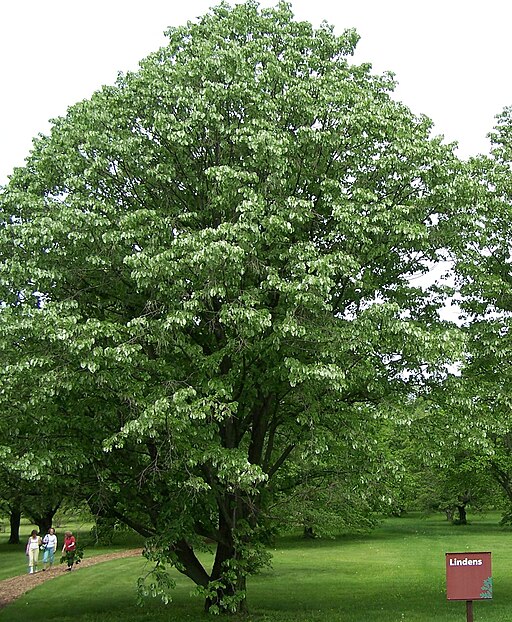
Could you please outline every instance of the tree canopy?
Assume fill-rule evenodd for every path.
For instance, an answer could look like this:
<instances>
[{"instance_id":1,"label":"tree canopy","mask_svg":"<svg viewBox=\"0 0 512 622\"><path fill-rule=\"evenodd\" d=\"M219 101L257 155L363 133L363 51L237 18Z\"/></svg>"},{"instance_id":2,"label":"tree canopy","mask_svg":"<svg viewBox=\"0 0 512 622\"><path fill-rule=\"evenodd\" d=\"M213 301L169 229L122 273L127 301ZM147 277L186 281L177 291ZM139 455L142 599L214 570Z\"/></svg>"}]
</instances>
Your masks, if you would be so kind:
<instances>
[{"instance_id":1,"label":"tree canopy","mask_svg":"<svg viewBox=\"0 0 512 622\"><path fill-rule=\"evenodd\" d=\"M123 75L54 121L50 135L37 137L25 167L16 169L1 196L0 290L2 457L11 469L34 476L48 468L77 475L92 504L147 536L146 556L157 561L156 581L166 584L165 565L172 564L198 584L211 611L244 609L246 577L267 561L261 548L276 520L275 503L286 503L293 488L326 475L337 485L335 499L367 490L366 511L383 502L386 486L372 492L367 484L386 469L385 454L375 445L393 416L405 416L403 406L423 385L446 374L446 363L456 354L454 328L438 320L445 291L418 283L418 277L453 248L460 195L456 190L461 164L440 137L432 137L430 120L415 115L392 97L393 77L373 74L370 66L349 63L358 38L352 29L337 36L332 28L296 21L285 2L266 10L251 1L231 8L223 3L194 23L168 30L169 44L142 61L138 72ZM212 570L205 569L195 552L206 546L216 549ZM20 438L40 429L49 440L21 449Z\"/></svg>"},{"instance_id":2,"label":"tree canopy","mask_svg":"<svg viewBox=\"0 0 512 622\"><path fill-rule=\"evenodd\" d=\"M505 108L497 117L495 127L490 136L492 146L490 155L473 158L468 167L473 180L475 198L466 213L478 224L470 238L461 236L456 269L461 315L465 328L467 342L461 368L461 377L452 383L449 392L449 406L444 424L457 431L471 457L472 468L490 474L501 488L506 501L505 520L510 522L512 502L512 428L510 388L511 384L512 272L510 222L512 214L511 161L512 149L512 108Z\"/></svg>"}]
</instances>

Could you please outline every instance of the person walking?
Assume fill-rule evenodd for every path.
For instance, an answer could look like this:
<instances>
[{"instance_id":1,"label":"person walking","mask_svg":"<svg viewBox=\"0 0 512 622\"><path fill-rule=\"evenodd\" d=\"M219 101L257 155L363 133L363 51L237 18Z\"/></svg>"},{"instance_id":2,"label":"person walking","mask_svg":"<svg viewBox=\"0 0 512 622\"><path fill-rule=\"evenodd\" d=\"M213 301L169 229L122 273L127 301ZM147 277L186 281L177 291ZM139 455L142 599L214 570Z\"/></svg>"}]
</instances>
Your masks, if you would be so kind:
<instances>
[{"instance_id":1,"label":"person walking","mask_svg":"<svg viewBox=\"0 0 512 622\"><path fill-rule=\"evenodd\" d=\"M50 527L47 534L43 538L42 543L44 547L43 554L43 571L47 570L47 564L51 569L54 563L55 554L57 547L57 537L54 528Z\"/></svg>"},{"instance_id":2,"label":"person walking","mask_svg":"<svg viewBox=\"0 0 512 622\"><path fill-rule=\"evenodd\" d=\"M71 531L66 531L65 534L64 544L62 550L62 554L66 556L67 566L66 570L71 572L74 561L76 549L76 541Z\"/></svg>"},{"instance_id":3,"label":"person walking","mask_svg":"<svg viewBox=\"0 0 512 622\"><path fill-rule=\"evenodd\" d=\"M37 566L40 547L42 542L41 538L38 534L37 530L32 530L31 535L28 539L26 549L26 553L28 557L28 572L31 574L37 572Z\"/></svg>"}]
</instances>

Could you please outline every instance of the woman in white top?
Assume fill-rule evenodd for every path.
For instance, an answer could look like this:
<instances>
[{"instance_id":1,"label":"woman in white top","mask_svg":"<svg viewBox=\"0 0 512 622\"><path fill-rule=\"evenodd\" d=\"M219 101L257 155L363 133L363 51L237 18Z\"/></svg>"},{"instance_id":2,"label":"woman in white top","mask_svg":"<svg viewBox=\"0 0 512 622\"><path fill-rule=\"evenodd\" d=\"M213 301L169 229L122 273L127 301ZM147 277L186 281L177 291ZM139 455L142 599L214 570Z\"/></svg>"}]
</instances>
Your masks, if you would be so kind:
<instances>
[{"instance_id":1,"label":"woman in white top","mask_svg":"<svg viewBox=\"0 0 512 622\"><path fill-rule=\"evenodd\" d=\"M41 544L41 538L38 534L36 530L32 530L31 535L28 540L26 550L29 560L28 564L29 568L29 573L33 573L37 572L37 565L39 553L39 548Z\"/></svg>"},{"instance_id":2,"label":"woman in white top","mask_svg":"<svg viewBox=\"0 0 512 622\"><path fill-rule=\"evenodd\" d=\"M42 542L44 546L43 559L43 571L45 571L49 562L50 567L52 567L54 562L55 553L57 546L57 536L55 535L55 531L53 527L50 527L47 534L43 538Z\"/></svg>"}]
</instances>

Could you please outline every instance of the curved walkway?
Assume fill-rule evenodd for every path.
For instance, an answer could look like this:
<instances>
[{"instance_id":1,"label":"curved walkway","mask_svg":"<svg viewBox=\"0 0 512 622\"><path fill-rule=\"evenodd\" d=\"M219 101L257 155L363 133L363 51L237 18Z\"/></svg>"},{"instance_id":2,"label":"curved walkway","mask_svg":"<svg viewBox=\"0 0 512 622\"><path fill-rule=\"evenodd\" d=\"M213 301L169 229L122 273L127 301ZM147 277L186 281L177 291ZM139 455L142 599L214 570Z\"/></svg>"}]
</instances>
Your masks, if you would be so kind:
<instances>
[{"instance_id":1,"label":"curved walkway","mask_svg":"<svg viewBox=\"0 0 512 622\"><path fill-rule=\"evenodd\" d=\"M34 574L25 574L0 581L0 610L6 606L26 592L46 581L61 575L65 572L65 565L59 565L45 571L40 570ZM79 566L74 568L74 571L81 568L116 559L137 556L142 554L142 549L133 549L108 554L100 555L85 559L80 562Z\"/></svg>"}]
</instances>

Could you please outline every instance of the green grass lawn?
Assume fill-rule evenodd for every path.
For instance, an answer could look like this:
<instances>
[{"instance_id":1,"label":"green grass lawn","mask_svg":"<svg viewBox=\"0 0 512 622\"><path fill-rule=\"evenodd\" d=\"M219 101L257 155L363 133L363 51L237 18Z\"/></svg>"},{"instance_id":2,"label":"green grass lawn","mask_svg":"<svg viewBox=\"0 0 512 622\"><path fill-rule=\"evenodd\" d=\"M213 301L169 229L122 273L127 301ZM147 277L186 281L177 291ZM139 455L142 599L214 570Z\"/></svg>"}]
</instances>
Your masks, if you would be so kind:
<instances>
[{"instance_id":1,"label":"green grass lawn","mask_svg":"<svg viewBox=\"0 0 512 622\"><path fill-rule=\"evenodd\" d=\"M474 603L474 622L510 622L512 618L512 546L511 531L497 527L498 515L477 516L470 525L463 527L450 526L441 517L389 519L369 536L347 536L332 540L305 541L298 537L278 540L274 552L273 568L249 580L248 599L251 622L431 622L465 621L464 602L447 602L445 591L445 553L449 551L493 551L494 597L492 601ZM23 596L15 603L0 612L0 622L69 622L76 620L91 622L188 621L215 619L202 613L202 600L189 596L194 586L178 574L173 604L166 606L151 600L144 609L135 605L135 582L144 569L144 560L131 558L82 569L48 582Z\"/></svg>"}]
</instances>

